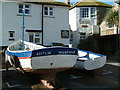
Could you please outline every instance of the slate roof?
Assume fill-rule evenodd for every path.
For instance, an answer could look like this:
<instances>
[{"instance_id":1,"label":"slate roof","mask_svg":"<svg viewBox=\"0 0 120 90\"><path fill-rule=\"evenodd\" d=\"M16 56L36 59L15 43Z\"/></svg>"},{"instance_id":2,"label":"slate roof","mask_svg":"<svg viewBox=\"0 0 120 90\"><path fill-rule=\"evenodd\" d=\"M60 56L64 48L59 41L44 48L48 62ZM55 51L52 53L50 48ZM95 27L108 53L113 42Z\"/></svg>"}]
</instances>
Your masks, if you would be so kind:
<instances>
[{"instance_id":1,"label":"slate roof","mask_svg":"<svg viewBox=\"0 0 120 90\"><path fill-rule=\"evenodd\" d=\"M106 7L111 8L112 6L108 4L101 2L100 2L96 0L81 0L72 6L71 7L71 8L78 7Z\"/></svg>"}]
</instances>

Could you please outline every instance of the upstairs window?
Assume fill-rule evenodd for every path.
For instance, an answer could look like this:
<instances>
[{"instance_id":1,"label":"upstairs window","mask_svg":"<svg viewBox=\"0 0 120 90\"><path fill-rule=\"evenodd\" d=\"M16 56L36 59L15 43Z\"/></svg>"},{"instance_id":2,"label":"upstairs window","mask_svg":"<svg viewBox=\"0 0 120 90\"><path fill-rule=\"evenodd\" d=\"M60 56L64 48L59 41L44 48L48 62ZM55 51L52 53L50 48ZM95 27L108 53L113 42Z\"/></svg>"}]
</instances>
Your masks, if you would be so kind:
<instances>
[{"instance_id":1,"label":"upstairs window","mask_svg":"<svg viewBox=\"0 0 120 90\"><path fill-rule=\"evenodd\" d=\"M52 7L44 7L44 15L47 16L53 16L54 14L54 8Z\"/></svg>"},{"instance_id":2,"label":"upstairs window","mask_svg":"<svg viewBox=\"0 0 120 90\"><path fill-rule=\"evenodd\" d=\"M81 18L85 18L89 17L89 8L80 8L80 16Z\"/></svg>"},{"instance_id":3,"label":"upstairs window","mask_svg":"<svg viewBox=\"0 0 120 90\"><path fill-rule=\"evenodd\" d=\"M91 8L91 17L96 17L96 8Z\"/></svg>"},{"instance_id":4,"label":"upstairs window","mask_svg":"<svg viewBox=\"0 0 120 90\"><path fill-rule=\"evenodd\" d=\"M19 4L19 12L17 13L22 14L23 12L23 7L25 9L24 13L25 15L29 15L30 13L30 5L27 5Z\"/></svg>"}]
</instances>

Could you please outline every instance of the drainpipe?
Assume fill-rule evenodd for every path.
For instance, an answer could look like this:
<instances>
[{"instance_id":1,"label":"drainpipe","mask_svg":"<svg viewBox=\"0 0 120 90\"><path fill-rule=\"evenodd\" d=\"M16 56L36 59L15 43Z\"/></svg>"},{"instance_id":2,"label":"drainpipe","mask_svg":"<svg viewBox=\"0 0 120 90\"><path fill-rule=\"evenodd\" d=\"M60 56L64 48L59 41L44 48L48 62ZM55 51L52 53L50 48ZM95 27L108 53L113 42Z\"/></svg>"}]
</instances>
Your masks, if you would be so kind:
<instances>
[{"instance_id":1,"label":"drainpipe","mask_svg":"<svg viewBox=\"0 0 120 90\"><path fill-rule=\"evenodd\" d=\"M42 46L44 45L43 41L44 43L43 36L44 32L43 34L44 30L43 31L44 27L44 20L43 16L44 12L44 5L42 3L42 17L41 21L42 31Z\"/></svg>"},{"instance_id":2,"label":"drainpipe","mask_svg":"<svg viewBox=\"0 0 120 90\"><path fill-rule=\"evenodd\" d=\"M24 50L24 27L25 29L24 22L24 15L25 9L23 7L22 14L22 50Z\"/></svg>"}]
</instances>

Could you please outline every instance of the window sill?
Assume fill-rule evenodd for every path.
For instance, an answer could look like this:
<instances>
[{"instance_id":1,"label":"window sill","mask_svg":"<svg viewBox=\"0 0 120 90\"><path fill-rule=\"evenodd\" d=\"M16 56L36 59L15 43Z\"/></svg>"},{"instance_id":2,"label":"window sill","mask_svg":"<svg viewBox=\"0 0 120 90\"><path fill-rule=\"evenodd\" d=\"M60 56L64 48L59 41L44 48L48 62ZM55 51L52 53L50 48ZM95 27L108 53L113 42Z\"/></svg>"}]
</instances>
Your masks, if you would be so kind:
<instances>
[{"instance_id":1,"label":"window sill","mask_svg":"<svg viewBox=\"0 0 120 90\"><path fill-rule=\"evenodd\" d=\"M24 14L24 16L30 16L31 18L31 15L29 14ZM17 16L22 16L22 14L17 14Z\"/></svg>"},{"instance_id":2,"label":"window sill","mask_svg":"<svg viewBox=\"0 0 120 90\"><path fill-rule=\"evenodd\" d=\"M55 16L50 16L44 15L44 17L53 18L55 18Z\"/></svg>"},{"instance_id":3,"label":"window sill","mask_svg":"<svg viewBox=\"0 0 120 90\"><path fill-rule=\"evenodd\" d=\"M14 41L16 39L9 39L9 41Z\"/></svg>"}]
</instances>

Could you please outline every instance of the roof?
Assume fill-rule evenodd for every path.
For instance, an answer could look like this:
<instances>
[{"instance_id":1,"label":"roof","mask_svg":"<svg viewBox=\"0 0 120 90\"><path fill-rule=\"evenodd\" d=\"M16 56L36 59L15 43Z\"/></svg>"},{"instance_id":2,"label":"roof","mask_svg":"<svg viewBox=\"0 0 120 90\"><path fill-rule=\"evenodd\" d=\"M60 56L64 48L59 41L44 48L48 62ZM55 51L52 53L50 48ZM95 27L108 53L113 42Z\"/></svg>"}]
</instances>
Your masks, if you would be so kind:
<instances>
[{"instance_id":1,"label":"roof","mask_svg":"<svg viewBox=\"0 0 120 90\"><path fill-rule=\"evenodd\" d=\"M80 0L80 1L73 5L71 8L78 7L106 7L111 8L112 6L108 4L106 4L102 2L100 2L96 0Z\"/></svg>"},{"instance_id":2,"label":"roof","mask_svg":"<svg viewBox=\"0 0 120 90\"><path fill-rule=\"evenodd\" d=\"M47 4L51 5L55 5L64 6L69 6L69 5L63 2L61 2L53 0L5 0L6 1L19 2L32 3L45 4L49 5ZM3 0L3 1L4 1L4 0Z\"/></svg>"}]
</instances>

